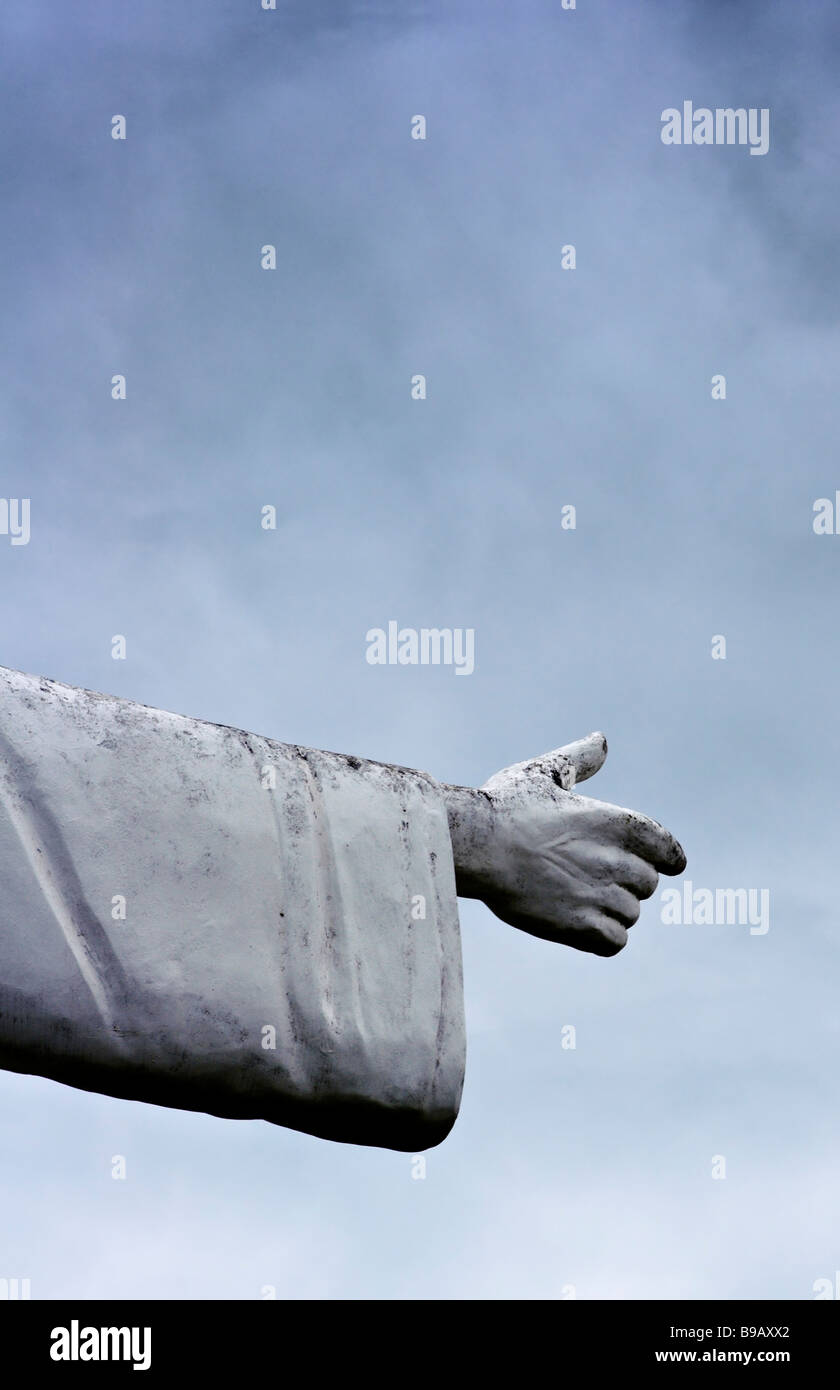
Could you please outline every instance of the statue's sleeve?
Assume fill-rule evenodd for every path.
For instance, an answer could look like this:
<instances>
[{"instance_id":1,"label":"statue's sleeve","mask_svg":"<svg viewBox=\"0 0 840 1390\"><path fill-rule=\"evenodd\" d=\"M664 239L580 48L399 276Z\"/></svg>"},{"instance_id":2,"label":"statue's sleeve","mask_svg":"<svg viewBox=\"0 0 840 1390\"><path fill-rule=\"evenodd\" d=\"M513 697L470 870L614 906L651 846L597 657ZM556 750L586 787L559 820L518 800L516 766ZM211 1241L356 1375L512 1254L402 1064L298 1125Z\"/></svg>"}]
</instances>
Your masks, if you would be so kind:
<instances>
[{"instance_id":1,"label":"statue's sleeve","mask_svg":"<svg viewBox=\"0 0 840 1390\"><path fill-rule=\"evenodd\" d=\"M421 772L298 747L0 668L0 1066L112 1095L236 1118L259 1118L337 1140L417 1152L442 1140L456 1119L463 1081L465 1038L457 899L446 811L437 782Z\"/></svg>"}]
</instances>

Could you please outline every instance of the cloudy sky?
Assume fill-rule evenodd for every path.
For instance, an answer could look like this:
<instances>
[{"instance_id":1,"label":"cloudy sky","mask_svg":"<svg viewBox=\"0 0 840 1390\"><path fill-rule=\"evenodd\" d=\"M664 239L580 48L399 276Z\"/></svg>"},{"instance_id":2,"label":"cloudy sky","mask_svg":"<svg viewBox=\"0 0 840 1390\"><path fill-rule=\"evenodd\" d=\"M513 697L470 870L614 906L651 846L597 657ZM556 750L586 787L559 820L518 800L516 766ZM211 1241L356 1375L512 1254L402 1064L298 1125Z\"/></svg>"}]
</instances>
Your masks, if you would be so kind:
<instances>
[{"instance_id":1,"label":"cloudy sky","mask_svg":"<svg viewBox=\"0 0 840 1390\"><path fill-rule=\"evenodd\" d=\"M609 736L609 761L587 791L662 819L685 845L693 887L768 889L771 925L664 925L657 893L618 958L599 960L516 933L475 902L462 903L469 1061L461 1118L418 1182L408 1155L332 1144L259 1122L238 1123L86 1094L45 1080L0 1072L0 1277L30 1277L33 1297L260 1298L490 1298L813 1297L813 1282L839 1269L837 1150L838 537L813 533L813 503L840 488L836 443L840 233L836 174L838 19L831 3L582 0L569 12L556 0L277 0L178 0L117 7L105 0L14 0L0 19L2 493L32 500L29 544L0 536L1 664L286 740L412 766L464 785L596 728ZM475 629L476 669L368 666L364 633L386 623ZM661 111L693 105L770 108L770 148L663 145ZM127 1180L111 1180L112 1155L126 1155ZM411 400L411 376L426 376L427 399ZM113 635L126 635L127 660L111 659ZM260 268L263 245L276 246L277 270ZM259 526L264 505L277 507L276 531ZM426 141L410 138L415 114L427 118ZM125 374L126 400L111 399L113 375ZM111 139L113 115L126 116L126 140ZM726 376L726 400L712 399L714 375Z\"/></svg>"}]
</instances>

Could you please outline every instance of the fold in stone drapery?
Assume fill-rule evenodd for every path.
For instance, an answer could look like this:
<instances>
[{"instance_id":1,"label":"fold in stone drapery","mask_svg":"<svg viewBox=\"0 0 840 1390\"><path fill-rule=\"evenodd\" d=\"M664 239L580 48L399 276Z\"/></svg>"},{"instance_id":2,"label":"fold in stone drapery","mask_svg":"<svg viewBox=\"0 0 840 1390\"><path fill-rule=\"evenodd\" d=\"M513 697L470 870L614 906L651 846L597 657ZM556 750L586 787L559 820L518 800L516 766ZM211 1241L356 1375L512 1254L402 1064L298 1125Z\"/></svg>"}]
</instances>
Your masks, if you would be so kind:
<instances>
[{"instance_id":1,"label":"fold in stone drapery","mask_svg":"<svg viewBox=\"0 0 840 1390\"><path fill-rule=\"evenodd\" d=\"M457 901L446 811L437 783L423 773L293 746L0 668L0 1067L49 1077L89 1090L235 1118L261 1118L336 1140L417 1151L444 1139L456 1117L463 1083L465 1039Z\"/></svg>"}]
</instances>

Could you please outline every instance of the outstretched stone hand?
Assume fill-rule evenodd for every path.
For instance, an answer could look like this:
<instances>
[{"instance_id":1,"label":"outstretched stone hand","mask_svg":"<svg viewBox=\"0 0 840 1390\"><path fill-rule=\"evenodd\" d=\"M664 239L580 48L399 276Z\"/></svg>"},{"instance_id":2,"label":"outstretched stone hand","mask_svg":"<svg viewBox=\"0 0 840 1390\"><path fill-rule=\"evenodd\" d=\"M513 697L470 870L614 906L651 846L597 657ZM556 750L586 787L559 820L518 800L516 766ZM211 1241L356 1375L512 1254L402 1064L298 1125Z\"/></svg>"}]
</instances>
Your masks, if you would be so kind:
<instances>
[{"instance_id":1,"label":"outstretched stone hand","mask_svg":"<svg viewBox=\"0 0 840 1390\"><path fill-rule=\"evenodd\" d=\"M627 942L627 930L639 917L640 901L654 894L660 872L677 876L686 866L684 851L668 830L643 814L579 795L571 788L600 770L608 748L604 734L595 733L540 757L503 769L478 789L445 786L458 895L479 898L502 920L530 934L603 956L615 955Z\"/></svg>"}]
</instances>

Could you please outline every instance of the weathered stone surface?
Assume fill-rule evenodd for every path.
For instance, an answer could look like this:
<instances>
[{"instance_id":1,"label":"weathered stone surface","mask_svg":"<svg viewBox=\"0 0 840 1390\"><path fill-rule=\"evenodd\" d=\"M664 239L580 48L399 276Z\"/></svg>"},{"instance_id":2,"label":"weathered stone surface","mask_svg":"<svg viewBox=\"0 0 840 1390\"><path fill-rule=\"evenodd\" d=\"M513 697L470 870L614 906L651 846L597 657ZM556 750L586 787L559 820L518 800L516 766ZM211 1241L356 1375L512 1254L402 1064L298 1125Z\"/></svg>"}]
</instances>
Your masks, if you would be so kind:
<instances>
[{"instance_id":1,"label":"weathered stone surface","mask_svg":"<svg viewBox=\"0 0 840 1390\"><path fill-rule=\"evenodd\" d=\"M119 1096L238 1118L261 1118L336 1140L420 1151L445 1137L457 1115L463 1080L465 1041L457 900L446 808L440 786L423 773L297 747L0 668L0 1066ZM412 918L412 903L425 902L425 918Z\"/></svg>"}]
</instances>

